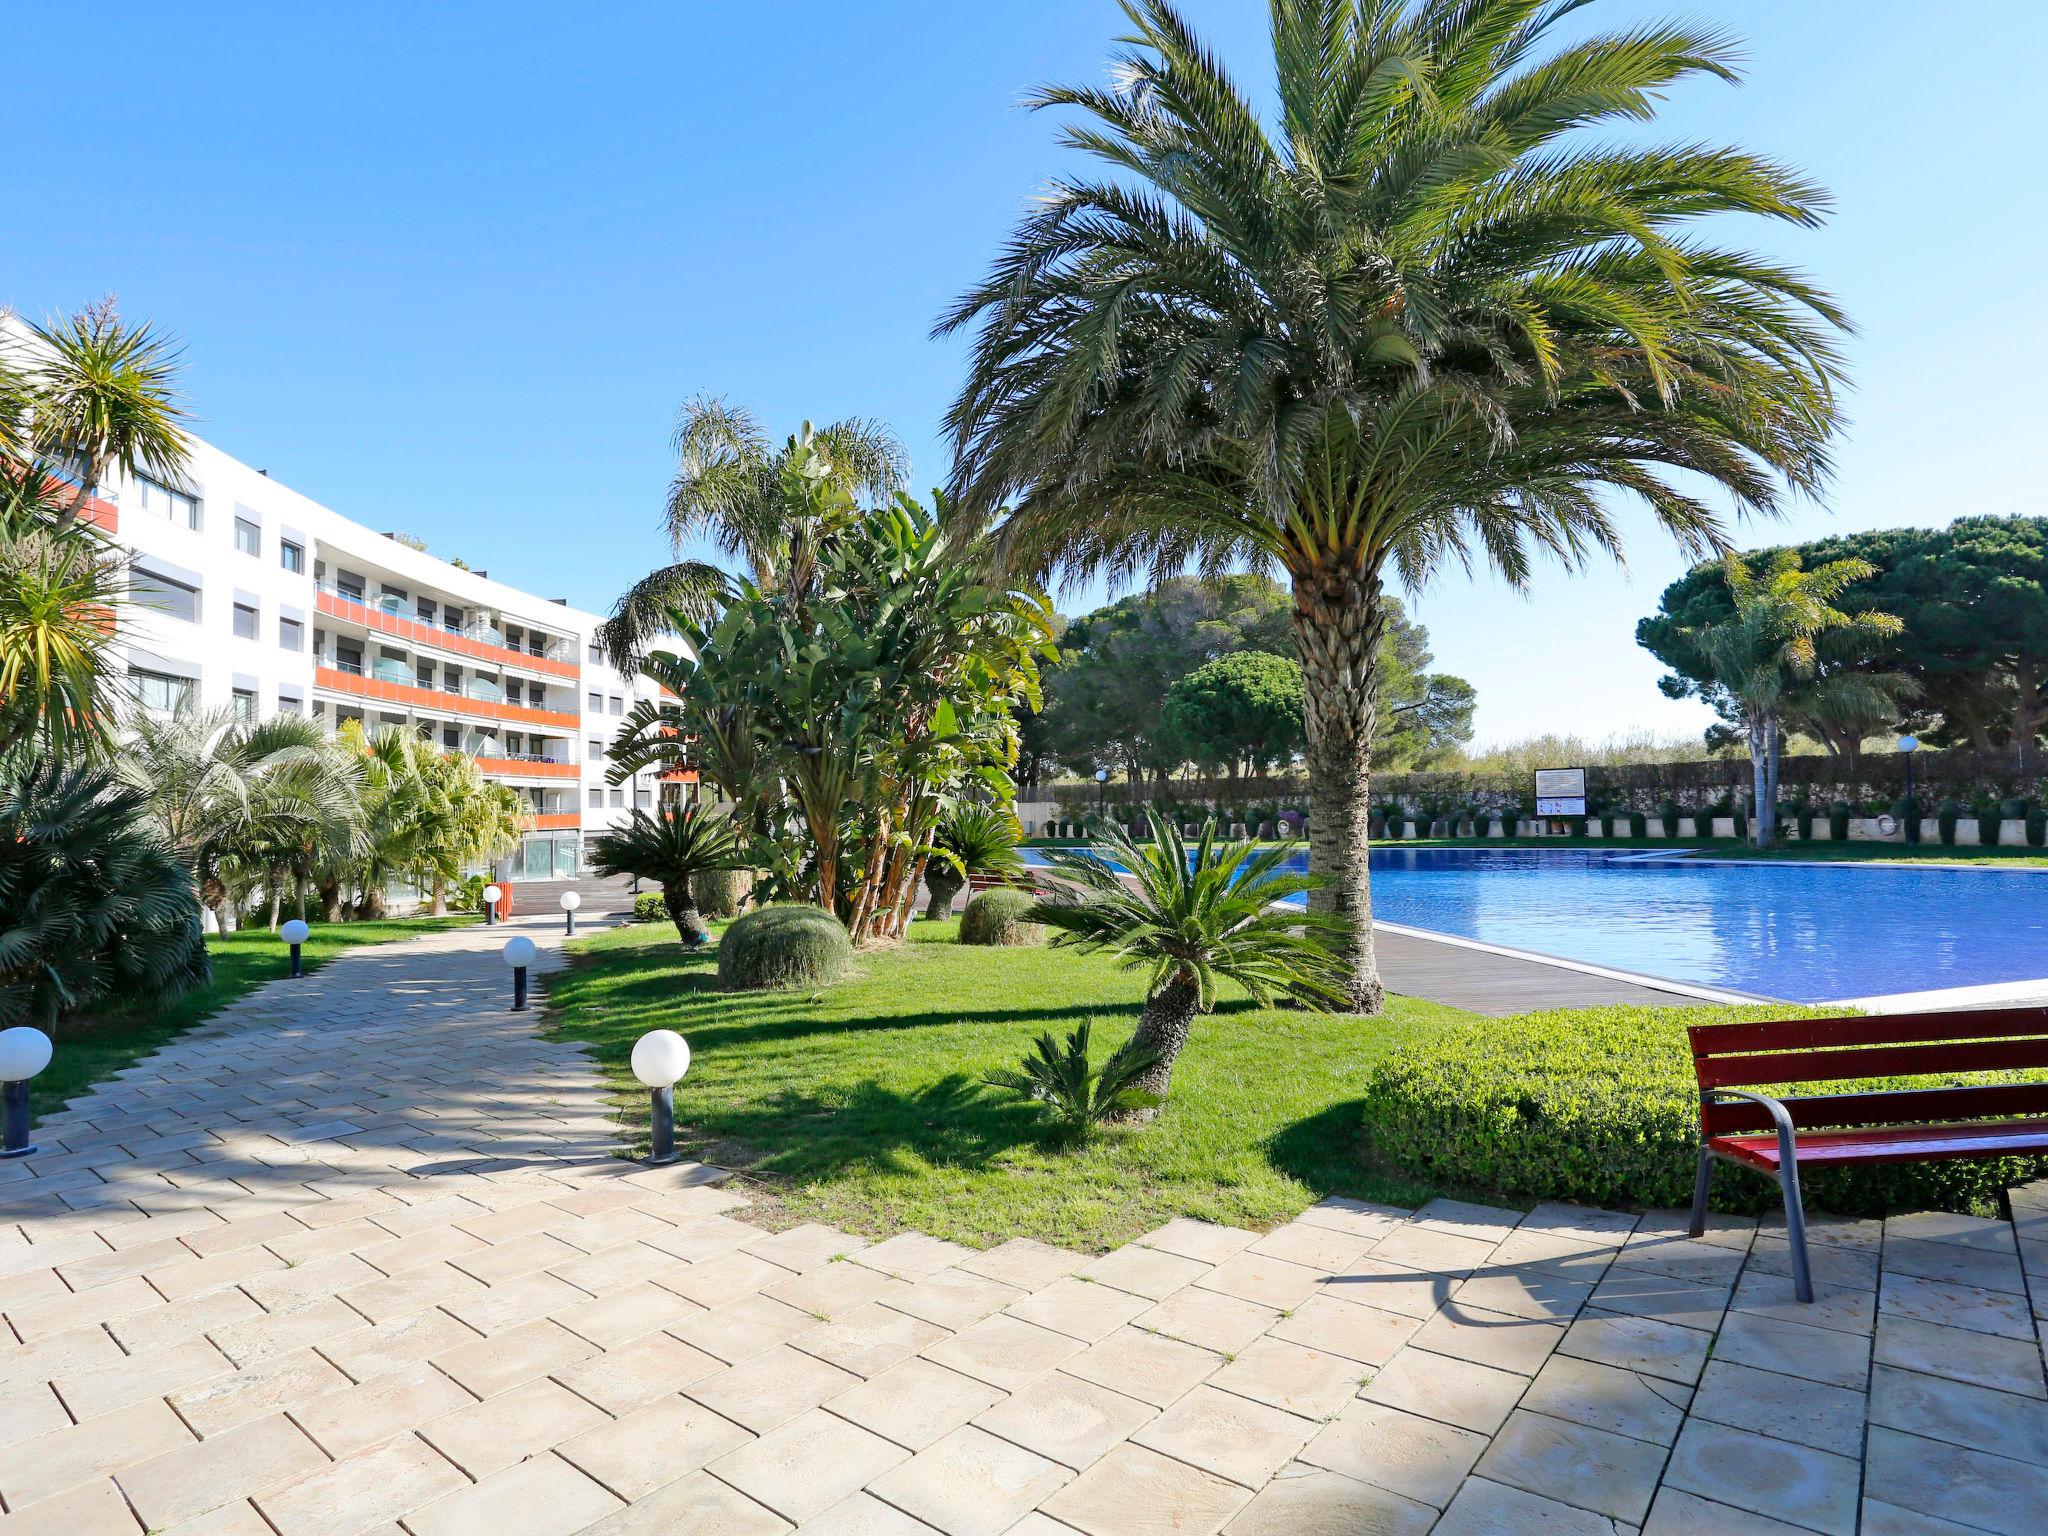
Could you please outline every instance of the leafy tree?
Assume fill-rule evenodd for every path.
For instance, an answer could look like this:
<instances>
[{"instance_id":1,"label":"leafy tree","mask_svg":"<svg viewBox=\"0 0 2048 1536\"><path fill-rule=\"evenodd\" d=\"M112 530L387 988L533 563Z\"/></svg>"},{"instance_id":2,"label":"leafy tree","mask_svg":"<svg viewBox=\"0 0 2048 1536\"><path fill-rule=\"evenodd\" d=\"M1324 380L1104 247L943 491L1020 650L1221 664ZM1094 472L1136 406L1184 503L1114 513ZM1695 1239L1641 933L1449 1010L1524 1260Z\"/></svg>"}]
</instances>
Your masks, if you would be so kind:
<instances>
[{"instance_id":1,"label":"leafy tree","mask_svg":"<svg viewBox=\"0 0 2048 1536\"><path fill-rule=\"evenodd\" d=\"M1734 610L1727 619L1691 632L1688 641L1711 669L1715 685L1746 734L1752 766L1755 841L1760 848L1775 842L1782 728L1788 710L1802 711L1808 719L1824 713L1865 714L1891 704L1885 686L1854 670L1825 671L1821 665L1822 647L1829 639L1894 635L1900 627L1896 617L1869 612L1850 614L1835 605L1843 590L1874 570L1866 561L1842 560L1807 571L1794 551L1781 551L1758 569L1734 552L1724 557L1723 572Z\"/></svg>"},{"instance_id":2,"label":"leafy tree","mask_svg":"<svg viewBox=\"0 0 2048 1536\"><path fill-rule=\"evenodd\" d=\"M210 978L191 872L156 830L139 790L115 780L106 767L19 752L0 760L0 1028L29 1024L54 1035L64 1017L101 1007L150 1012Z\"/></svg>"},{"instance_id":3,"label":"leafy tree","mask_svg":"<svg viewBox=\"0 0 2048 1536\"><path fill-rule=\"evenodd\" d=\"M1347 1003L1349 967L1340 949L1348 919L1339 914L1280 909L1275 904L1318 888L1322 878L1287 868L1294 844L1218 843L1214 820L1205 824L1195 847L1189 848L1176 828L1148 811L1152 841L1140 845L1116 827L1104 829L1101 842L1089 850L1046 849L1056 879L1029 918L1054 930L1053 944L1111 953L1120 969L1148 971L1147 999L1129 1046L1152 1063L1131 1082L1139 1090L1163 1097L1196 1014L1214 1009L1219 981L1232 980L1262 1004L1282 995L1315 1008Z\"/></svg>"},{"instance_id":4,"label":"leafy tree","mask_svg":"<svg viewBox=\"0 0 2048 1536\"><path fill-rule=\"evenodd\" d=\"M1172 752L1211 767L1220 767L1234 779L1243 771L1258 772L1287 765L1305 744L1301 712L1302 686L1300 666L1290 658L1254 651L1242 651L1220 656L1170 685L1163 709L1163 739Z\"/></svg>"},{"instance_id":5,"label":"leafy tree","mask_svg":"<svg viewBox=\"0 0 2048 1536\"><path fill-rule=\"evenodd\" d=\"M1352 917L1350 1001L1363 1012L1382 1006L1370 940L1367 821L1388 571L1413 591L1447 564L1479 558L1519 585L1541 552L1573 565L1618 543L1612 492L1634 497L1688 549L1714 548L1726 537L1720 515L1690 487L1719 488L1743 511L1775 511L1787 486L1809 492L1824 483L1835 416L1837 307L1799 273L1715 241L1728 213L1816 224L1825 195L1789 170L1735 149L1626 143L1585 131L1654 117L1661 96L1689 76L1735 77L1733 42L1688 26L1632 22L1624 31L1568 40L1553 28L1574 7L1547 0L1274 0L1272 124L1166 0L1129 0L1132 31L1112 85L1043 88L1033 104L1078 112L1064 143L1109 165L1101 179L1061 178L1016 229L986 276L941 319L941 331L976 328L970 374L950 414L957 492L977 514L1004 519L1005 545L1026 570L1280 569L1289 579L1305 699L1317 908Z\"/></svg>"},{"instance_id":6,"label":"leafy tree","mask_svg":"<svg viewBox=\"0 0 2048 1536\"><path fill-rule=\"evenodd\" d=\"M636 808L627 824L600 835L591 844L592 865L601 876L628 876L653 880L662 885L665 905L685 946L699 946L709 935L694 895L693 883L698 875L741 867L740 850L729 821L694 805L650 815Z\"/></svg>"}]
</instances>

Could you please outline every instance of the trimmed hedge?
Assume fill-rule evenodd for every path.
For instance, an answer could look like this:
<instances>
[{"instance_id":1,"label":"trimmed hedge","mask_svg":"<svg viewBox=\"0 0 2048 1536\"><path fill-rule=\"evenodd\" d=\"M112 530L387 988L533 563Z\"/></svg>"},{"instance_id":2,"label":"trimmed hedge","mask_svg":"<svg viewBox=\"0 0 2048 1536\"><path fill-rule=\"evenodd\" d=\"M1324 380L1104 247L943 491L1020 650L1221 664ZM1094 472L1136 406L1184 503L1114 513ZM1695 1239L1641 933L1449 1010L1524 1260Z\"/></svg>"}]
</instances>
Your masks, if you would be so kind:
<instances>
[{"instance_id":1,"label":"trimmed hedge","mask_svg":"<svg viewBox=\"0 0 2048 1536\"><path fill-rule=\"evenodd\" d=\"M733 869L700 872L691 879L691 890L699 910L708 920L739 916L752 895L755 876L753 870Z\"/></svg>"},{"instance_id":2,"label":"trimmed hedge","mask_svg":"<svg viewBox=\"0 0 2048 1536\"><path fill-rule=\"evenodd\" d=\"M1684 1028L1693 1023L1819 1016L1823 1010L1795 1007L1681 1009L1606 1008L1562 1011L1452 1025L1393 1055L1372 1070L1362 1102L1364 1136L1373 1156L1406 1173L1510 1197L1571 1201L1606 1207L1689 1207L1697 1158L1698 1095ZM1894 1208L1992 1208L2005 1188L2048 1172L2048 1158L1937 1162L1804 1171L1801 1184L1810 1209L1872 1215ZM1715 1170L1714 1208L1752 1214L1778 1209L1777 1182L1755 1171L1724 1164ZM1879 1079L1846 1086L1845 1092L1930 1084L1946 1079ZM1966 1075L1967 1082L2030 1080L2025 1072Z\"/></svg>"},{"instance_id":3,"label":"trimmed hedge","mask_svg":"<svg viewBox=\"0 0 2048 1536\"><path fill-rule=\"evenodd\" d=\"M635 897L632 910L632 919L636 922L668 922L671 916L666 902L665 893L659 890L650 892L644 891Z\"/></svg>"},{"instance_id":4,"label":"trimmed hedge","mask_svg":"<svg viewBox=\"0 0 2048 1536\"><path fill-rule=\"evenodd\" d=\"M979 893L970 900L961 917L958 937L961 944L999 946L1035 945L1044 941L1044 927L1027 920L1035 904L1035 898L1027 892L1013 888L997 887Z\"/></svg>"},{"instance_id":5,"label":"trimmed hedge","mask_svg":"<svg viewBox=\"0 0 2048 1536\"><path fill-rule=\"evenodd\" d=\"M847 931L834 915L812 905L771 905L742 916L727 928L718 945L718 980L728 990L819 987L841 980L851 967L852 947Z\"/></svg>"}]
</instances>

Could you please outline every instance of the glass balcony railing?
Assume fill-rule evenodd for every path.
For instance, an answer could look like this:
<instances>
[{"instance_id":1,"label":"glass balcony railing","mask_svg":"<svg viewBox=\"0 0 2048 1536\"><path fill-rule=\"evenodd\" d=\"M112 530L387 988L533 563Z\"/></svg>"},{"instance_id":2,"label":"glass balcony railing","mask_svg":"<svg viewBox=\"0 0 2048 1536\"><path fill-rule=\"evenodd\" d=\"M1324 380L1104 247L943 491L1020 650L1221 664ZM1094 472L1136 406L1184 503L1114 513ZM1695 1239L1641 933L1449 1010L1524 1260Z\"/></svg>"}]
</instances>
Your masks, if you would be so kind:
<instances>
[{"instance_id":1,"label":"glass balcony railing","mask_svg":"<svg viewBox=\"0 0 2048 1536\"><path fill-rule=\"evenodd\" d=\"M395 683L416 686L416 678L413 668L405 661L388 658L379 658L371 666L370 675L379 680Z\"/></svg>"},{"instance_id":2,"label":"glass balcony railing","mask_svg":"<svg viewBox=\"0 0 2048 1536\"><path fill-rule=\"evenodd\" d=\"M477 701L498 704L506 703L504 690L498 685L482 678L473 678L460 690L464 695Z\"/></svg>"},{"instance_id":3,"label":"glass balcony railing","mask_svg":"<svg viewBox=\"0 0 2048 1536\"><path fill-rule=\"evenodd\" d=\"M477 618L464 622L445 609L432 619L419 615L415 601L406 597L340 587L328 582L315 582L315 591L345 606L417 623L428 629L474 641L523 656L559 663L574 662L575 645L567 640L550 638L542 640L529 632L517 643L508 642L503 628L486 619Z\"/></svg>"}]
</instances>

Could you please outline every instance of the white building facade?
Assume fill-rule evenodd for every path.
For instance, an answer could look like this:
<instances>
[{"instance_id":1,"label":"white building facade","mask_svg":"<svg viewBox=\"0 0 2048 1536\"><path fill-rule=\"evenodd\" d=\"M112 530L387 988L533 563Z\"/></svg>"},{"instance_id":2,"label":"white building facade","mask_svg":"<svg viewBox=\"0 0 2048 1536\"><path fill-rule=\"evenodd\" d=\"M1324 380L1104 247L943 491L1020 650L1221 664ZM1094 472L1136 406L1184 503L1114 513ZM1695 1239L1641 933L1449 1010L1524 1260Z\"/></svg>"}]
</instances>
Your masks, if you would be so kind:
<instances>
[{"instance_id":1,"label":"white building facade","mask_svg":"<svg viewBox=\"0 0 2048 1536\"><path fill-rule=\"evenodd\" d=\"M639 810L694 793L691 775L639 775L617 786L608 784L606 752L634 701L658 692L645 678L625 678L604 660L594 641L602 617L498 582L342 516L196 438L183 485L127 477L106 487L91 516L133 554L134 598L123 628L129 686L138 703L151 709L233 709L253 720L279 713L310 714L333 730L354 719L371 732L397 727L476 758L485 775L514 789L527 803L520 848L509 863L512 880L560 880L583 872L586 840ZM485 549L464 552L486 567Z\"/></svg>"}]
</instances>

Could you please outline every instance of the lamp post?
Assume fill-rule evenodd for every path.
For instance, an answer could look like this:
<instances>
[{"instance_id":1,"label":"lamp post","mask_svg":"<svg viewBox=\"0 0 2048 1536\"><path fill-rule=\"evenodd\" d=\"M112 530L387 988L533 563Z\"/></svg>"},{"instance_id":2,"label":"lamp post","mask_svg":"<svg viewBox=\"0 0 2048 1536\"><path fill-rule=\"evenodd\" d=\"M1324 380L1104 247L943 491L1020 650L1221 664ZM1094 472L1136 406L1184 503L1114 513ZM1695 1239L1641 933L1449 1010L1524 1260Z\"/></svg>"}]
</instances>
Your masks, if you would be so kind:
<instances>
[{"instance_id":1,"label":"lamp post","mask_svg":"<svg viewBox=\"0 0 2048 1536\"><path fill-rule=\"evenodd\" d=\"M495 926L498 918L498 908L503 896L502 888L496 884L486 885L481 894L484 905L487 926Z\"/></svg>"},{"instance_id":2,"label":"lamp post","mask_svg":"<svg viewBox=\"0 0 2048 1536\"><path fill-rule=\"evenodd\" d=\"M503 963L512 970L514 987L512 1008L516 1011L524 1010L527 1005L528 968L536 957L537 949L532 939L521 935L508 940L502 951Z\"/></svg>"},{"instance_id":3,"label":"lamp post","mask_svg":"<svg viewBox=\"0 0 2048 1536\"><path fill-rule=\"evenodd\" d=\"M1912 769L1913 754L1920 745L1916 737L1909 734L1899 738L1897 748L1904 758L1905 772L1904 841L1909 844L1917 843L1919 839L1919 817L1913 796Z\"/></svg>"},{"instance_id":4,"label":"lamp post","mask_svg":"<svg viewBox=\"0 0 2048 1536\"><path fill-rule=\"evenodd\" d=\"M565 936L575 936L575 915L581 903L580 894L573 890L563 892L560 898L560 905L565 914Z\"/></svg>"},{"instance_id":5,"label":"lamp post","mask_svg":"<svg viewBox=\"0 0 2048 1536\"><path fill-rule=\"evenodd\" d=\"M1106 785L1109 775L1107 769L1098 769L1094 775L1098 786L1098 822L1104 821L1106 814Z\"/></svg>"},{"instance_id":6,"label":"lamp post","mask_svg":"<svg viewBox=\"0 0 2048 1536\"><path fill-rule=\"evenodd\" d=\"M302 920L294 919L286 922L280 928L280 937L289 947L290 958L289 977L298 978L303 975L301 947L310 935L309 925Z\"/></svg>"},{"instance_id":7,"label":"lamp post","mask_svg":"<svg viewBox=\"0 0 2048 1536\"><path fill-rule=\"evenodd\" d=\"M32 1154L37 1148L29 1142L30 1108L29 1081L49 1064L54 1050L50 1036L31 1026L19 1026L0 1031L0 1102L0 1121L4 1121L4 1136L0 1136L0 1158L16 1158Z\"/></svg>"},{"instance_id":8,"label":"lamp post","mask_svg":"<svg viewBox=\"0 0 2048 1536\"><path fill-rule=\"evenodd\" d=\"M635 1044L629 1061L636 1079L650 1090L652 1142L648 1165L661 1166L678 1161L674 1143L673 1085L687 1073L691 1054L687 1041L675 1031L663 1029L644 1034Z\"/></svg>"}]
</instances>

